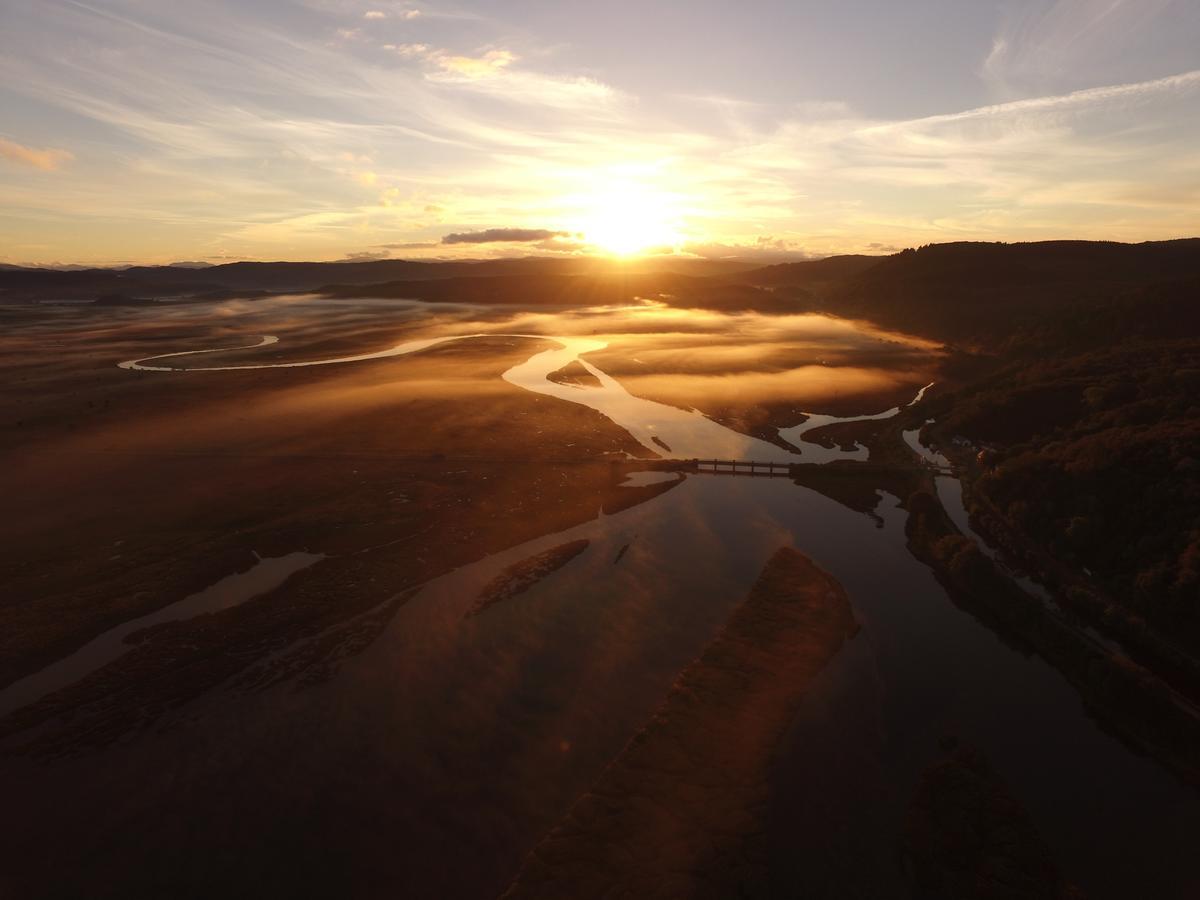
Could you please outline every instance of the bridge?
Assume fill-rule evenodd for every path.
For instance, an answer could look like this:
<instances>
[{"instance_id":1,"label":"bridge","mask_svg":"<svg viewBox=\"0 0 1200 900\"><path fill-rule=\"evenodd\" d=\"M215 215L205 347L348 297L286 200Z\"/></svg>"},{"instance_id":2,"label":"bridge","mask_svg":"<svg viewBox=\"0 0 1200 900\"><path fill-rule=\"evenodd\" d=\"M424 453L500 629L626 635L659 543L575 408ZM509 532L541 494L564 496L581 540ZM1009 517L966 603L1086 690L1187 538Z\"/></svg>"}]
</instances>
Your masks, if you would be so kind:
<instances>
[{"instance_id":1,"label":"bridge","mask_svg":"<svg viewBox=\"0 0 1200 900\"><path fill-rule=\"evenodd\" d=\"M760 476L765 477L792 477L792 463L746 461L742 460L697 459L688 461L695 468L697 472L715 474Z\"/></svg>"},{"instance_id":2,"label":"bridge","mask_svg":"<svg viewBox=\"0 0 1200 900\"><path fill-rule=\"evenodd\" d=\"M924 474L928 471L924 465L916 462L897 462L841 461L825 464L797 462L771 462L737 459L679 459L641 460L631 459L610 461L616 474L631 469L641 469L706 474L803 479L820 473L820 477L876 478L900 475Z\"/></svg>"}]
</instances>

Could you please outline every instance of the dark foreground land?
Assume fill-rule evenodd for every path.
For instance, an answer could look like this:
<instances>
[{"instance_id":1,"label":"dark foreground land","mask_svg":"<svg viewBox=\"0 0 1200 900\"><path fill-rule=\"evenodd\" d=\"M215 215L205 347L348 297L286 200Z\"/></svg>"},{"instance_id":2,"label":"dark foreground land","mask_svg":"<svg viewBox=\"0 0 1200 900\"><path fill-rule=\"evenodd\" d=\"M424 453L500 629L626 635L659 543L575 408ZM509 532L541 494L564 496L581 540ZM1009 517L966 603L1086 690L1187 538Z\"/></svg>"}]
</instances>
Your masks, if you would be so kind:
<instances>
[{"instance_id":1,"label":"dark foreground land","mask_svg":"<svg viewBox=\"0 0 1200 900\"><path fill-rule=\"evenodd\" d=\"M1036 770L1037 742L1061 740L1054 721L1033 720L981 748L961 716L914 706L893 722L885 698L912 688L885 682L906 649L861 591L900 563L933 577L879 588L917 632L963 621L1039 673L1030 691L1052 684L1160 792L1152 810L1123 797L1123 816L1193 824L1200 764L1200 240L1154 244L942 245L881 258L852 257L761 269L733 264L646 265L618 271L592 263L531 260L481 264L241 264L198 271L0 272L0 489L7 511L0 532L0 898L171 896L610 896L786 896L798 870L830 896L998 898L1197 896L1200 880L1181 827L1130 826L1151 835L1121 864L1117 847L1064 831L1106 814L1103 798L1064 793ZM844 415L904 405L920 385L937 381L922 403L891 419L830 426L807 437L826 446L866 444L871 462L797 466L779 487L820 498L813 529L834 530L842 514L898 541L868 545L835 577L793 536L758 522L744 498L784 494L680 489L698 474L630 488L628 472L672 467L592 408L523 391L499 375L551 344L507 336L443 345L404 360L250 372L144 373L114 363L179 349L244 346L273 333L279 345L213 356L228 365L354 354L461 327L469 301L472 329L531 324L563 307L620 305L647 300L690 311L587 358L639 396L703 412L731 429L772 441L806 411ZM231 576L298 551L314 555L305 568L243 601L131 634L118 659L5 709L4 694L113 627L158 612ZM954 462L969 523L950 515L944 478L920 463L900 433L914 430ZM801 339L778 323L811 312L876 322L867 341L833 330ZM864 743L828 756L796 749L858 715ZM923 698L955 695L953 667L924 686L920 659L904 664ZM576 364L551 379L587 390L597 378ZM775 808L779 799L832 813L821 823ZM674 532L698 575L662 557ZM872 822L866 848L846 813ZM941 618L920 619L921 602L939 605ZM987 690L972 701L987 720ZM301 304L285 291L320 292Z\"/></svg>"}]
</instances>

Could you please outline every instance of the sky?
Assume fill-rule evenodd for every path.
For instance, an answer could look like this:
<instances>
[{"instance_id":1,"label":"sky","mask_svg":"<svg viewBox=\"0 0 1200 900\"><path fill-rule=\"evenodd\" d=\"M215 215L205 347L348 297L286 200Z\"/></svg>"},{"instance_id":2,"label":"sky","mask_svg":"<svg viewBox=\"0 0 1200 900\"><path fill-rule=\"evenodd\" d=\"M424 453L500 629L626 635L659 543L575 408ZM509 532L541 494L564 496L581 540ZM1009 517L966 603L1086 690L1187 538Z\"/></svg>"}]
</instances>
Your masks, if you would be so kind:
<instances>
[{"instance_id":1,"label":"sky","mask_svg":"<svg viewBox=\"0 0 1200 900\"><path fill-rule=\"evenodd\" d=\"M1135 241L1200 235L1200 3L1195 0L729 0L365 2L358 0L0 0L0 262L17 264L218 262L242 259L358 259L655 252L775 260L845 253L883 253L934 241L1078 238Z\"/></svg>"}]
</instances>

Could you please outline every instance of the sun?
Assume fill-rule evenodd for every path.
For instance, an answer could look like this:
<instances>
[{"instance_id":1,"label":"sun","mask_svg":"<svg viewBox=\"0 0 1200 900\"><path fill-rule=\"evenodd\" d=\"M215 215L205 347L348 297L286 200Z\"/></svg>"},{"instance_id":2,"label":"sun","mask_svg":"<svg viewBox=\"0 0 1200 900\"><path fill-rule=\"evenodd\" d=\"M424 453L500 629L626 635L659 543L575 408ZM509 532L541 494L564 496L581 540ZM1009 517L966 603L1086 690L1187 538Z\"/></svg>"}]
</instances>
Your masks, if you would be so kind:
<instances>
[{"instance_id":1,"label":"sun","mask_svg":"<svg viewBox=\"0 0 1200 900\"><path fill-rule=\"evenodd\" d=\"M646 185L629 181L613 181L602 190L585 198L578 229L587 243L604 252L617 256L633 256L653 250L676 247L681 243L675 199L671 195Z\"/></svg>"}]
</instances>

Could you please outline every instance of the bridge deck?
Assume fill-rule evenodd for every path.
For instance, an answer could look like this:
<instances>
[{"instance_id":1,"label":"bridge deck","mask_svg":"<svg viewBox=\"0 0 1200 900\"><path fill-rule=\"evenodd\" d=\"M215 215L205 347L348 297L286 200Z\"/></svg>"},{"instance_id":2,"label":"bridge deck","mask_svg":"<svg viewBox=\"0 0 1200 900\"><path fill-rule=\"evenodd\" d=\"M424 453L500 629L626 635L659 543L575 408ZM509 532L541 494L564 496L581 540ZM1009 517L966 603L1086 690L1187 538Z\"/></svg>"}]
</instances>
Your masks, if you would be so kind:
<instances>
[{"instance_id":1,"label":"bridge deck","mask_svg":"<svg viewBox=\"0 0 1200 900\"><path fill-rule=\"evenodd\" d=\"M717 474L727 474L748 475L768 477L791 477L791 463L764 462L741 460L698 459L692 461L698 472Z\"/></svg>"}]
</instances>

